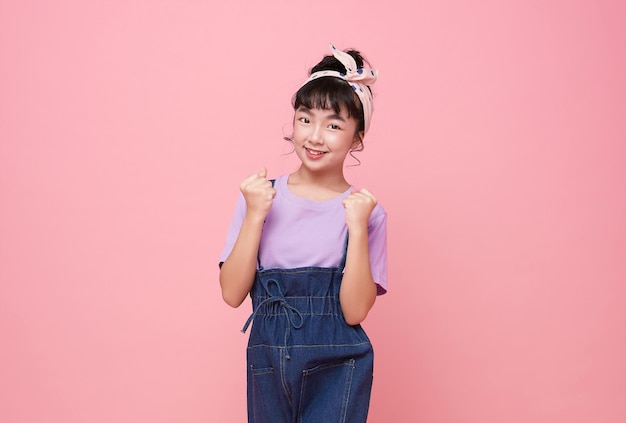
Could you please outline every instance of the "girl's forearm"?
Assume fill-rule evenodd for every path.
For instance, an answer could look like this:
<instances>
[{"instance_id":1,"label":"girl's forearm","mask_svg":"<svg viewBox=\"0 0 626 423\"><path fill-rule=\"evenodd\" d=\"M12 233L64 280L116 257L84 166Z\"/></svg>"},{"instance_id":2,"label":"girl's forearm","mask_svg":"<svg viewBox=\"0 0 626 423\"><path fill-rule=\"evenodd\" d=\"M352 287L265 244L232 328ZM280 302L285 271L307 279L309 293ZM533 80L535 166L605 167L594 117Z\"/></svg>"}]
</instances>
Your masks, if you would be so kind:
<instances>
[{"instance_id":1,"label":"girl's forearm","mask_svg":"<svg viewBox=\"0 0 626 423\"><path fill-rule=\"evenodd\" d=\"M263 220L257 219L247 215L244 219L240 232L231 252L226 260L223 264L220 271L220 284L224 301L232 307L237 307L242 304L252 287L257 269L257 259L258 251L263 225Z\"/></svg>"},{"instance_id":2,"label":"girl's forearm","mask_svg":"<svg viewBox=\"0 0 626 423\"><path fill-rule=\"evenodd\" d=\"M348 246L345 268L339 296L344 317L347 323L351 325L355 325L361 323L366 317L375 302L377 289L371 273L369 254L368 238L367 227L363 230L350 232Z\"/></svg>"}]
</instances>

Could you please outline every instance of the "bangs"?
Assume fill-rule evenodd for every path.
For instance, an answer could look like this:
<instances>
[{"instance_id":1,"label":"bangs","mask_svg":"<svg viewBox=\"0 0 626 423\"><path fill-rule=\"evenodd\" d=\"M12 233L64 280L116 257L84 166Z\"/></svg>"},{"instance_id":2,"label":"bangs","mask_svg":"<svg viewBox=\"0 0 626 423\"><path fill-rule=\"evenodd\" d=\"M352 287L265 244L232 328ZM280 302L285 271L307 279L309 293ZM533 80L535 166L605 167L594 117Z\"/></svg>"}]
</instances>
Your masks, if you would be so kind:
<instances>
[{"instance_id":1,"label":"bangs","mask_svg":"<svg viewBox=\"0 0 626 423\"><path fill-rule=\"evenodd\" d=\"M343 107L346 111L349 117L353 117L358 123L361 131L364 124L362 106L358 97L347 83L339 78L329 77L322 77L309 82L300 88L294 96L293 102L293 106L296 110L301 106L311 109L333 110L338 115Z\"/></svg>"}]
</instances>

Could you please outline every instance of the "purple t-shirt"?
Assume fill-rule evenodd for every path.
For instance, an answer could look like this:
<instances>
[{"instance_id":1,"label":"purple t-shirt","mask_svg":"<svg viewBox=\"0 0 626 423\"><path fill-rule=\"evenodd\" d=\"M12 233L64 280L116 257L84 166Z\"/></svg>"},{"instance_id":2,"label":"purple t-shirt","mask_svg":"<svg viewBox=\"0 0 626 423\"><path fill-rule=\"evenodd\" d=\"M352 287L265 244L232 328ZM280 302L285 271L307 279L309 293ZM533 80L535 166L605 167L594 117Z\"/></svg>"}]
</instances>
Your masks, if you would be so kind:
<instances>
[{"instance_id":1,"label":"purple t-shirt","mask_svg":"<svg viewBox=\"0 0 626 423\"><path fill-rule=\"evenodd\" d=\"M263 228L259 251L260 265L266 269L281 268L285 269L314 266L319 267L338 267L345 252L345 243L347 232L345 221L345 210L341 201L352 192L353 186L337 197L328 201L315 201L295 196L287 186L288 174L276 178L275 187L277 192ZM387 254L386 231L386 213L381 205L377 204L370 217L368 227L370 263L373 278L378 286L378 296L387 292ZM220 257L221 262L225 261L232 250L239 233L246 211L245 198L240 194L227 236L226 243Z\"/></svg>"}]
</instances>

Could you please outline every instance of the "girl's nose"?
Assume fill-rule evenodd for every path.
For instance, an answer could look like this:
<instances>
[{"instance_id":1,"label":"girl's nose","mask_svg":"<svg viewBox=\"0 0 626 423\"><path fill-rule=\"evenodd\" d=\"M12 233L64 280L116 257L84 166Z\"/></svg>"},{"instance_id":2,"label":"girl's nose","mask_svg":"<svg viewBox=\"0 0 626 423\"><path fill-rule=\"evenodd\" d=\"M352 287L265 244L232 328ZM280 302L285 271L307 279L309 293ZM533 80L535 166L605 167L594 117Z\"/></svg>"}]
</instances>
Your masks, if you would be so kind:
<instances>
[{"instance_id":1,"label":"girl's nose","mask_svg":"<svg viewBox=\"0 0 626 423\"><path fill-rule=\"evenodd\" d=\"M322 129L320 126L316 125L312 127L308 137L310 142L318 144L322 142Z\"/></svg>"}]
</instances>

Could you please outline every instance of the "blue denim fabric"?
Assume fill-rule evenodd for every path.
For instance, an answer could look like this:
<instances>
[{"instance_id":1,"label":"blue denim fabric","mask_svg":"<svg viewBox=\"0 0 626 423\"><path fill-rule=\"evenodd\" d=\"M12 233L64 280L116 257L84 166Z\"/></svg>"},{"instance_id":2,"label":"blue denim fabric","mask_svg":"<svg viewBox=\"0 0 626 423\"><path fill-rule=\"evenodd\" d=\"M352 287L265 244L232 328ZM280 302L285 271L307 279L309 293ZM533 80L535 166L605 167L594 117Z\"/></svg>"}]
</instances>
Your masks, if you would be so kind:
<instances>
[{"instance_id":1,"label":"blue denim fabric","mask_svg":"<svg viewBox=\"0 0 626 423\"><path fill-rule=\"evenodd\" d=\"M251 293L253 313L244 327L244 332L253 319L247 351L248 421L252 423L366 423L373 377L373 349L366 334L360 325L350 326L344 320L339 301L339 290L342 278L342 267L335 268L262 269L258 271Z\"/></svg>"}]
</instances>

